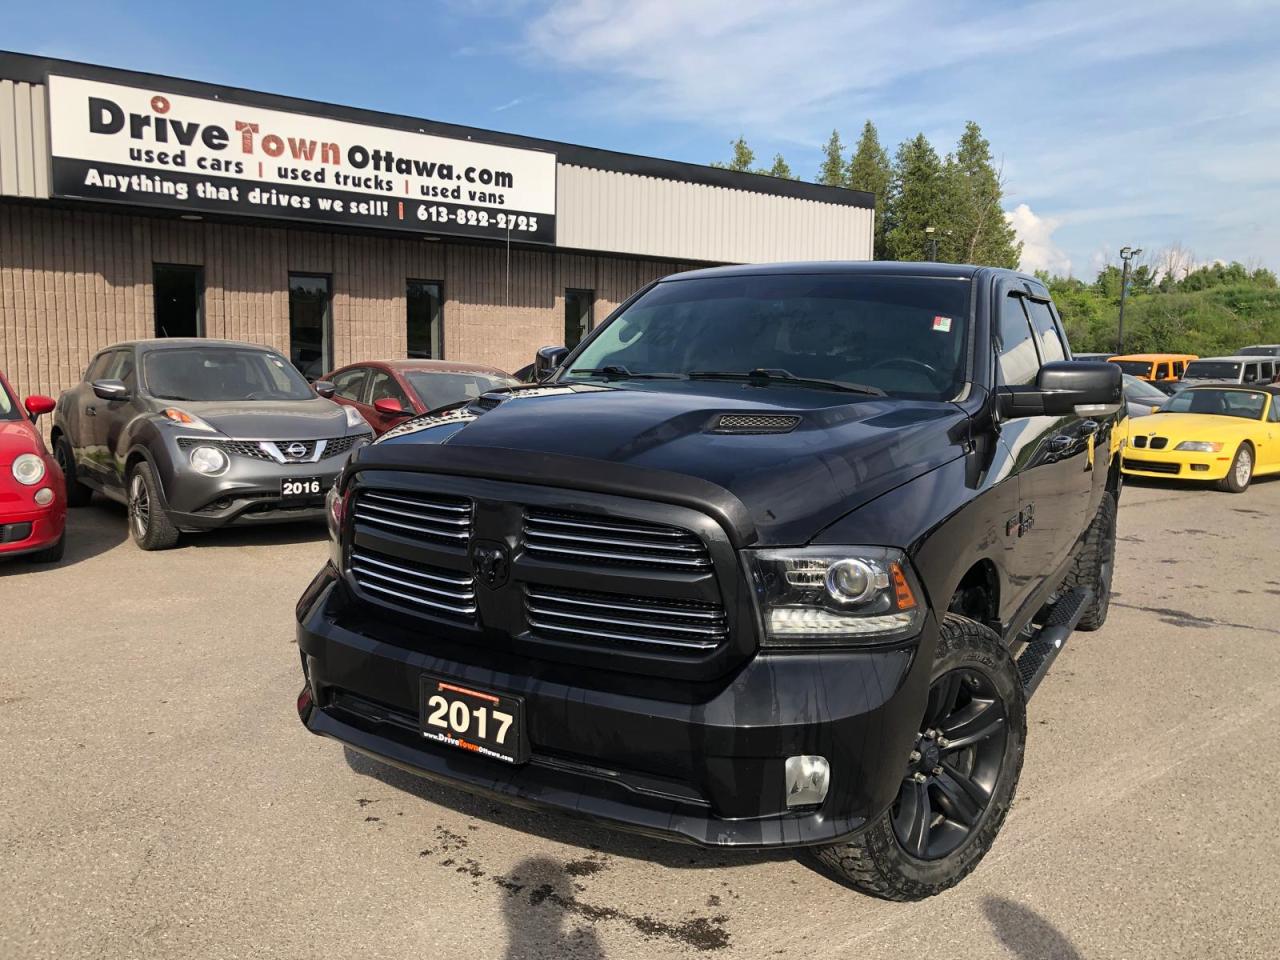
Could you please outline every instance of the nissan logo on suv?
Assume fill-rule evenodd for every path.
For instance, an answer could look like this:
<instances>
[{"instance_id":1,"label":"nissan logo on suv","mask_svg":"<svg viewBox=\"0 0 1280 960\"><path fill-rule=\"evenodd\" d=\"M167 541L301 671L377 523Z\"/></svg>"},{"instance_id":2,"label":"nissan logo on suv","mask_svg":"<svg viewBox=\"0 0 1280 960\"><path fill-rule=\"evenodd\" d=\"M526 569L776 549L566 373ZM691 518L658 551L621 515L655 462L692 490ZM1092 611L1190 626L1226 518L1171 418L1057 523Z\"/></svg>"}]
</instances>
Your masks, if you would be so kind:
<instances>
[{"instance_id":1,"label":"nissan logo on suv","mask_svg":"<svg viewBox=\"0 0 1280 960\"><path fill-rule=\"evenodd\" d=\"M293 442L285 450L286 455L293 459L300 459L305 456L307 449L305 444L298 442Z\"/></svg>"}]
</instances>

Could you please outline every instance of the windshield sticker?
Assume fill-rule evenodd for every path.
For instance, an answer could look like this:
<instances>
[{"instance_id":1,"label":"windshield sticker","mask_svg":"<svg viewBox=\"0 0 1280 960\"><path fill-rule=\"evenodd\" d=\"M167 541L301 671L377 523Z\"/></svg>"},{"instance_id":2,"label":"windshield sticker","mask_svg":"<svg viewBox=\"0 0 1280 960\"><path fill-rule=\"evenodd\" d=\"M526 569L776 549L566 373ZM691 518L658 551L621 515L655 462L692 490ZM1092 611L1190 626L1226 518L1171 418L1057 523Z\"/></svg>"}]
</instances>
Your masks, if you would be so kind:
<instances>
[{"instance_id":1,"label":"windshield sticker","mask_svg":"<svg viewBox=\"0 0 1280 960\"><path fill-rule=\"evenodd\" d=\"M932 328L934 332L950 333L952 325L952 318L941 316L933 316Z\"/></svg>"}]
</instances>

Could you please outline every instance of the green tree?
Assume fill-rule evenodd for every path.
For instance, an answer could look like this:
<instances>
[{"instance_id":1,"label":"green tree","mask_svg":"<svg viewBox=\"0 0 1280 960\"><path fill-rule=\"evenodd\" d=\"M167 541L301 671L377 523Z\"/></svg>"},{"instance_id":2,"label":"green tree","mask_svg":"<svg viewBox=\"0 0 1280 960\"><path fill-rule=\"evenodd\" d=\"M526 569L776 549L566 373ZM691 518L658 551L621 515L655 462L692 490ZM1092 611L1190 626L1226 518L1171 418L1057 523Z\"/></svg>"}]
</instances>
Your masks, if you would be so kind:
<instances>
[{"instance_id":1,"label":"green tree","mask_svg":"<svg viewBox=\"0 0 1280 960\"><path fill-rule=\"evenodd\" d=\"M933 227L939 243L939 259L946 259L948 254L946 229L949 220L948 185L942 162L926 136L922 133L900 145L894 157L889 191L885 206L885 244L888 258L898 260L921 261L927 256L926 227Z\"/></svg>"},{"instance_id":2,"label":"green tree","mask_svg":"<svg viewBox=\"0 0 1280 960\"><path fill-rule=\"evenodd\" d=\"M874 259L885 259L887 255L885 223L885 210L892 174L888 156L881 145L875 125L867 119L847 168L845 182L849 188L873 193L875 198L874 249Z\"/></svg>"},{"instance_id":3,"label":"green tree","mask_svg":"<svg viewBox=\"0 0 1280 960\"><path fill-rule=\"evenodd\" d=\"M954 154L947 158L946 166L949 213L946 225L952 236L951 248L960 262L1015 268L1019 265L1022 247L1011 224L1005 218L1003 208L1003 187L1000 174L994 164L989 143L976 122L968 121Z\"/></svg>"},{"instance_id":4,"label":"green tree","mask_svg":"<svg viewBox=\"0 0 1280 960\"><path fill-rule=\"evenodd\" d=\"M819 170L816 182L830 186L846 187L846 173L844 155L844 146L840 138L838 131L833 129L831 135L823 149L824 158Z\"/></svg>"},{"instance_id":5,"label":"green tree","mask_svg":"<svg viewBox=\"0 0 1280 960\"><path fill-rule=\"evenodd\" d=\"M791 169L781 154L775 154L772 167L766 172L771 176L786 179L795 179Z\"/></svg>"},{"instance_id":6,"label":"green tree","mask_svg":"<svg viewBox=\"0 0 1280 960\"><path fill-rule=\"evenodd\" d=\"M755 154L748 146L744 137L740 137L730 143L733 151L732 158L727 162L713 161L710 166L740 172L752 172L755 161Z\"/></svg>"}]
</instances>

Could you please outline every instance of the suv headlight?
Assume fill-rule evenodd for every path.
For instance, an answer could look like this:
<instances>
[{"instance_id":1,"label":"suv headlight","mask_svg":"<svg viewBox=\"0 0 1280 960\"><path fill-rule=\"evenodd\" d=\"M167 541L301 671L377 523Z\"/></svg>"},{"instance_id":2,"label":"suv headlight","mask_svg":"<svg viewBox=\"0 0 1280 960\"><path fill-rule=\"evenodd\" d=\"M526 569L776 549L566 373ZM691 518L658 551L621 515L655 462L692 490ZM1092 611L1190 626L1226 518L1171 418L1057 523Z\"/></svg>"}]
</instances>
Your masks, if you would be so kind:
<instances>
[{"instance_id":1,"label":"suv headlight","mask_svg":"<svg viewBox=\"0 0 1280 960\"><path fill-rule=\"evenodd\" d=\"M212 476L220 474L226 470L229 465L229 459L223 451L216 447L205 445L201 445L192 449L189 456L192 467L198 472L207 476Z\"/></svg>"},{"instance_id":2,"label":"suv headlight","mask_svg":"<svg viewBox=\"0 0 1280 960\"><path fill-rule=\"evenodd\" d=\"M1177 451L1212 453L1220 452L1222 448L1222 443L1203 441L1182 441L1173 448Z\"/></svg>"},{"instance_id":3,"label":"suv headlight","mask_svg":"<svg viewBox=\"0 0 1280 960\"><path fill-rule=\"evenodd\" d=\"M44 477L46 470L44 460L35 454L25 453L16 457L12 464L12 475L19 483L30 486L39 483Z\"/></svg>"},{"instance_id":4,"label":"suv headlight","mask_svg":"<svg viewBox=\"0 0 1280 960\"><path fill-rule=\"evenodd\" d=\"M903 553L898 549L866 546L818 547L746 551L746 557L764 627L763 645L771 647L833 646L877 643L914 636L924 619L920 587Z\"/></svg>"},{"instance_id":5,"label":"suv headlight","mask_svg":"<svg viewBox=\"0 0 1280 960\"><path fill-rule=\"evenodd\" d=\"M348 428L358 428L368 430L370 425L357 408L345 404L341 406L345 413Z\"/></svg>"}]
</instances>

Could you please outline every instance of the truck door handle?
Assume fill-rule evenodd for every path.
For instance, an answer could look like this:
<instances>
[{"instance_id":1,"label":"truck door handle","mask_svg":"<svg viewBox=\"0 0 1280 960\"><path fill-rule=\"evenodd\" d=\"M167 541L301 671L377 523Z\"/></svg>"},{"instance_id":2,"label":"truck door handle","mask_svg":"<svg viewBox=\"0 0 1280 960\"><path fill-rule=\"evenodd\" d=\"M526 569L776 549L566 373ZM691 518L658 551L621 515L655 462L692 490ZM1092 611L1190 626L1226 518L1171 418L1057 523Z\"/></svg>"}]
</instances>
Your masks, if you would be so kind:
<instances>
[{"instance_id":1,"label":"truck door handle","mask_svg":"<svg viewBox=\"0 0 1280 960\"><path fill-rule=\"evenodd\" d=\"M1089 436L1095 434L1098 430L1100 426L1098 422L1090 419L1081 422L1079 426L1080 432L1082 436Z\"/></svg>"}]
</instances>

